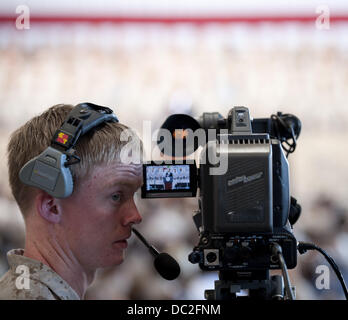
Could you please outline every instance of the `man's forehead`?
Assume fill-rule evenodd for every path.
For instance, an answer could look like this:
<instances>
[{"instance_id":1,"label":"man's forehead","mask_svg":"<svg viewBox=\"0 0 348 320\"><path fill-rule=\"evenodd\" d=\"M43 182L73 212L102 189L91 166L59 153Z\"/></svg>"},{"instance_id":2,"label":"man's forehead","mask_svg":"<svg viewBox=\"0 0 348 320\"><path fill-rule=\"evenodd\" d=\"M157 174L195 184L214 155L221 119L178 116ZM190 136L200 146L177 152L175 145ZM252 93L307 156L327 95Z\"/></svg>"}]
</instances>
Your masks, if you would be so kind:
<instances>
[{"instance_id":1,"label":"man's forehead","mask_svg":"<svg viewBox=\"0 0 348 320\"><path fill-rule=\"evenodd\" d=\"M117 162L118 163L113 163L104 165L100 165L95 167L91 175L96 182L101 183L105 185L112 185L120 183L120 184L135 185L142 184L143 181L142 166L141 164L125 164Z\"/></svg>"}]
</instances>

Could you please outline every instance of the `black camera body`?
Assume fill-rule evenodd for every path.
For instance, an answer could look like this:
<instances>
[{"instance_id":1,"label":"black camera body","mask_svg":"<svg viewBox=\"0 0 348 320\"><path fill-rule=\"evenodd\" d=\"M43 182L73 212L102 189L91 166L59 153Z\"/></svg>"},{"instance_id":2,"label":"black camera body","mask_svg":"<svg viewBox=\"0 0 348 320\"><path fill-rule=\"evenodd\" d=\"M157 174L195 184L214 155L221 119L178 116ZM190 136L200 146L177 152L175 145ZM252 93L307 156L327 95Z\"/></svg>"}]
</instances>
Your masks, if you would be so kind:
<instances>
[{"instance_id":1,"label":"black camera body","mask_svg":"<svg viewBox=\"0 0 348 320\"><path fill-rule=\"evenodd\" d=\"M261 139L254 137L229 137L228 150L228 172L224 175L209 175L210 164L200 166L200 180L201 184L199 201L200 207L194 219L200 231L200 240L198 245L190 255L190 262L198 263L203 270L228 270L273 269L279 268L278 261L272 256L271 243L276 242L281 245L286 263L289 268L295 268L297 259L296 240L292 233L288 218L290 208L289 179L288 164L279 141L266 138ZM216 144L218 150L220 145Z\"/></svg>"},{"instance_id":2,"label":"black camera body","mask_svg":"<svg viewBox=\"0 0 348 320\"><path fill-rule=\"evenodd\" d=\"M187 161L180 166L189 166L191 179L187 190L167 190L159 193L155 197L196 196L196 187L199 189L198 201L199 207L194 216L194 221L199 232L199 242L189 256L189 262L198 263L202 270L243 272L273 269L280 269L278 258L272 254L272 244L277 243L281 246L286 264L289 270L297 265L297 242L292 231L292 225L296 219L290 217L292 210L289 186L289 165L281 144L291 138L296 139L300 131L300 122L296 117L289 115L283 118L279 112L277 122L274 118L250 120L249 111L246 107L235 107L229 112L227 120L217 113L203 114L195 128L212 129L216 130L216 138L207 138L200 156L198 169ZM178 129L188 131L184 136L187 140L192 131L192 118L185 122L183 116L179 114L181 122L169 117L162 127L168 129L172 134L174 144L177 136L173 132ZM143 197L154 197L144 184ZM190 150L196 150L198 145L191 146L186 143L185 147ZM169 171L179 164L167 165ZM148 180L144 169L144 181Z\"/></svg>"}]
</instances>

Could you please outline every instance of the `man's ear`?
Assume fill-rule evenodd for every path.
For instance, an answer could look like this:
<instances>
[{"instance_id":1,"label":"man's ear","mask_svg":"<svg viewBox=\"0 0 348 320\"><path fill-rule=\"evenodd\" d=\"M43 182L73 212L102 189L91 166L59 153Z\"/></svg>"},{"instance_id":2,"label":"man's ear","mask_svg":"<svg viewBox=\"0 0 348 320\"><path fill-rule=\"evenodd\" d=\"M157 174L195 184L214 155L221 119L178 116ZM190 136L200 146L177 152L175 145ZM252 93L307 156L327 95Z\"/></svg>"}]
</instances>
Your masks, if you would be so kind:
<instances>
[{"instance_id":1,"label":"man's ear","mask_svg":"<svg viewBox=\"0 0 348 320\"><path fill-rule=\"evenodd\" d=\"M35 201L36 209L40 216L49 222L54 223L58 223L60 222L62 213L60 207L57 203L57 199L45 192L40 190L38 194L36 196Z\"/></svg>"}]
</instances>

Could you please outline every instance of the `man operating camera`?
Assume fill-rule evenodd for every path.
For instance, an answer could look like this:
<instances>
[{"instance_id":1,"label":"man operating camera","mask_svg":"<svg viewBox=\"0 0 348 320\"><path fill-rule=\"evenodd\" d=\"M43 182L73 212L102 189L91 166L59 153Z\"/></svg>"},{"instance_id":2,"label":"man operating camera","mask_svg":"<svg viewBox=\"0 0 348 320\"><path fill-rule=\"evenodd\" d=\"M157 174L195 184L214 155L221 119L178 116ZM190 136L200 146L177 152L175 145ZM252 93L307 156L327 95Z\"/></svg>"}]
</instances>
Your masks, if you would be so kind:
<instances>
[{"instance_id":1,"label":"man operating camera","mask_svg":"<svg viewBox=\"0 0 348 320\"><path fill-rule=\"evenodd\" d=\"M13 195L18 204L24 219L26 229L25 248L12 250L7 253L10 269L0 280L0 299L50 299L54 300L83 299L88 286L92 283L97 269L122 264L132 225L140 223L142 219L132 198L142 184L142 165L133 163L126 164L121 161L120 153L122 148L127 142L120 139L122 131L129 128L117 122L105 122L79 138L75 147L76 153L81 161L70 166L73 182L73 193L67 198L57 198L38 188L27 186L20 181L19 172L26 163L44 151L51 143L51 139L74 107L70 105L56 105L29 121L13 133L8 145L8 162L10 183Z\"/></svg>"}]
</instances>

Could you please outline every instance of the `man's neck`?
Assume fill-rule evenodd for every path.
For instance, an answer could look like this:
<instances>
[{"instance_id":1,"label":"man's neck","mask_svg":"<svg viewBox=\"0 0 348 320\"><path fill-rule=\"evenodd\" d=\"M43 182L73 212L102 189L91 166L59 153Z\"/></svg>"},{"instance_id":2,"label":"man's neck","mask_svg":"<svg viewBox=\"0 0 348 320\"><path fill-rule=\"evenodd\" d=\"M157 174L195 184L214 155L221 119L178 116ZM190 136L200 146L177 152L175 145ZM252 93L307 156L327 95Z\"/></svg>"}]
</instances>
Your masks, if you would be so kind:
<instances>
[{"instance_id":1,"label":"man's neck","mask_svg":"<svg viewBox=\"0 0 348 320\"><path fill-rule=\"evenodd\" d=\"M92 282L94 278L96 270L85 270L78 261L70 249L62 246L54 239L47 237L47 239L40 239L40 241L32 240L27 238L24 252L24 256L41 262L48 266L66 281L79 296L82 300L88 287Z\"/></svg>"}]
</instances>

